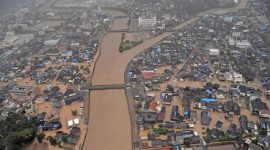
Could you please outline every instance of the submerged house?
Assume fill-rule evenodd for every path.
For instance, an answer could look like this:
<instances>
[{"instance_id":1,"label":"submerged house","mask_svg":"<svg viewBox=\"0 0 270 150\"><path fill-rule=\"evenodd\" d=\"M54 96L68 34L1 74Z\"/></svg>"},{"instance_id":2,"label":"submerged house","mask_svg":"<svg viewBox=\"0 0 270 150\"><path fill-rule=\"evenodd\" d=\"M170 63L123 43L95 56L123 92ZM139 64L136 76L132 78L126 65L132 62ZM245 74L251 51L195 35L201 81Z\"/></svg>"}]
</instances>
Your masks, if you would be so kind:
<instances>
[{"instance_id":1,"label":"submerged house","mask_svg":"<svg viewBox=\"0 0 270 150\"><path fill-rule=\"evenodd\" d=\"M133 98L138 99L142 98L142 96L139 89L137 88L132 88L131 91L131 96L132 94Z\"/></svg>"},{"instance_id":2,"label":"submerged house","mask_svg":"<svg viewBox=\"0 0 270 150\"><path fill-rule=\"evenodd\" d=\"M232 138L236 138L237 136L236 131L237 125L233 123L229 126L229 127L226 132L226 136L227 135Z\"/></svg>"},{"instance_id":3,"label":"submerged house","mask_svg":"<svg viewBox=\"0 0 270 150\"><path fill-rule=\"evenodd\" d=\"M166 109L167 108L163 106L161 109L160 113L158 113L157 121L159 122L163 122L165 117Z\"/></svg>"},{"instance_id":4,"label":"submerged house","mask_svg":"<svg viewBox=\"0 0 270 150\"><path fill-rule=\"evenodd\" d=\"M176 105L175 104L172 108L171 115L171 120L174 121L179 121L180 117L179 110L178 112L179 107Z\"/></svg>"},{"instance_id":5,"label":"submerged house","mask_svg":"<svg viewBox=\"0 0 270 150\"><path fill-rule=\"evenodd\" d=\"M260 111L263 110L268 110L268 107L266 103L262 102L262 100L258 98L254 100L251 100L250 103L250 109L252 114L255 115L259 115Z\"/></svg>"},{"instance_id":6,"label":"submerged house","mask_svg":"<svg viewBox=\"0 0 270 150\"><path fill-rule=\"evenodd\" d=\"M239 118L240 124L241 129L246 132L248 132L248 126L247 125L248 121L246 116L245 115L241 115Z\"/></svg>"},{"instance_id":7,"label":"submerged house","mask_svg":"<svg viewBox=\"0 0 270 150\"><path fill-rule=\"evenodd\" d=\"M69 96L64 98L64 103L67 105L69 105L73 103L73 102L80 101L82 100L82 96L80 94L76 94L76 95Z\"/></svg>"},{"instance_id":8,"label":"submerged house","mask_svg":"<svg viewBox=\"0 0 270 150\"><path fill-rule=\"evenodd\" d=\"M154 112L144 112L143 114L142 112L143 122L156 122L157 121L157 117L158 117L156 113Z\"/></svg>"},{"instance_id":9,"label":"submerged house","mask_svg":"<svg viewBox=\"0 0 270 150\"><path fill-rule=\"evenodd\" d=\"M168 105L170 105L172 101L172 95L165 94L163 98L163 104Z\"/></svg>"},{"instance_id":10,"label":"submerged house","mask_svg":"<svg viewBox=\"0 0 270 150\"><path fill-rule=\"evenodd\" d=\"M201 114L201 124L205 126L208 126L210 124L211 120L211 116L210 112L204 111L202 111Z\"/></svg>"},{"instance_id":11,"label":"submerged house","mask_svg":"<svg viewBox=\"0 0 270 150\"><path fill-rule=\"evenodd\" d=\"M16 102L20 104L23 103L28 103L34 101L41 92L39 88L34 86L15 85L14 85L10 91L11 98Z\"/></svg>"}]
</instances>

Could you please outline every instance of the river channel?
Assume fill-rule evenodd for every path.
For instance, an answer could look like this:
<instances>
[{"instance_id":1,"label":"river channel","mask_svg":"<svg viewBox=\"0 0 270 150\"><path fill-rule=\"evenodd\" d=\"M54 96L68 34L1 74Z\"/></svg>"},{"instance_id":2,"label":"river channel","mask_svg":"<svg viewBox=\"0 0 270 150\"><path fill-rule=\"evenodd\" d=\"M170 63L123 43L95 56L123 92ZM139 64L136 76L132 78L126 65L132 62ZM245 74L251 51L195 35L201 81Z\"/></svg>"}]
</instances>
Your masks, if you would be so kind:
<instances>
[{"instance_id":1,"label":"river channel","mask_svg":"<svg viewBox=\"0 0 270 150\"><path fill-rule=\"evenodd\" d=\"M102 91L92 91L90 95L91 104L90 107L90 117L88 131L83 149L86 150L106 150L110 149L114 150L127 150L131 149L131 125L125 92L124 90L104 90ZM118 49L120 43L121 37L121 33L107 33L104 37L100 46L101 54L96 64L95 69L92 80L93 85L107 84L118 83L123 83L123 74L122 69L118 68L117 61L120 55ZM127 28L127 18L115 19L112 28L123 29ZM123 15L124 14L114 11L112 11L113 16Z\"/></svg>"},{"instance_id":2,"label":"river channel","mask_svg":"<svg viewBox=\"0 0 270 150\"><path fill-rule=\"evenodd\" d=\"M92 91L90 95L90 114L88 131L85 142L84 146L84 150L109 150L107 149L116 150L130 150L132 145L131 141L131 125L127 101L126 96L124 90L105 90L101 91ZM124 83L124 73L127 65L130 60L135 56L146 48L151 46L159 41L169 35L168 33L146 41L142 44L132 49L123 53L119 53L118 49L121 39L121 33L107 33L104 37L101 44L101 54L96 64L95 69L92 80L92 85L111 84L120 84ZM118 19L115 19L112 28L123 29L127 29L127 20L122 18Z\"/></svg>"}]
</instances>

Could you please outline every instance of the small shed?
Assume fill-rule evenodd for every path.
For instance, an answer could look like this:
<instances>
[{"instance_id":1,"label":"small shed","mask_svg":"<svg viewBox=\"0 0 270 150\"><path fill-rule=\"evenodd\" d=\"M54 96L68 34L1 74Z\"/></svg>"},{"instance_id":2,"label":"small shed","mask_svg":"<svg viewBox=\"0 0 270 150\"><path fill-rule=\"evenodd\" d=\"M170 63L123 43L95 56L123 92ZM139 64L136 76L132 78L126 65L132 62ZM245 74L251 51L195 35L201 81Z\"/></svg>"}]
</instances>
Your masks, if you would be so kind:
<instances>
[{"instance_id":1,"label":"small shed","mask_svg":"<svg viewBox=\"0 0 270 150\"><path fill-rule=\"evenodd\" d=\"M73 120L69 120L67 124L68 126L68 128L72 128L74 125L74 124Z\"/></svg>"},{"instance_id":2,"label":"small shed","mask_svg":"<svg viewBox=\"0 0 270 150\"><path fill-rule=\"evenodd\" d=\"M80 124L80 120L78 118L73 120L74 124L75 125L79 125Z\"/></svg>"}]
</instances>

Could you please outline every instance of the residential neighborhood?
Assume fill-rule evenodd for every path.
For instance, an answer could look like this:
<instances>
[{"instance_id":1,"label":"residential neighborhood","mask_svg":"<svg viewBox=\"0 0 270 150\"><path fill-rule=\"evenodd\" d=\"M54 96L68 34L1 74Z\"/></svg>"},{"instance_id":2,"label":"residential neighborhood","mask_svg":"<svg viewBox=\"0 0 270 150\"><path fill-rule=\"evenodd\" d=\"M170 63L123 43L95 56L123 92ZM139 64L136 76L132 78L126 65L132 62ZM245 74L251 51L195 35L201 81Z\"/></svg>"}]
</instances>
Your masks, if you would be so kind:
<instances>
[{"instance_id":1,"label":"residential neighborhood","mask_svg":"<svg viewBox=\"0 0 270 150\"><path fill-rule=\"evenodd\" d=\"M145 88L131 88L132 100L134 105L139 142L137 143L141 149L159 149L174 145L179 145L183 148L189 147L205 149L213 143L230 144L236 149L268 149L267 144L269 141L263 139L269 136L269 129L268 124L269 120L269 103L267 91L268 84L265 73L266 73L265 67L262 72L261 66L267 66L268 56L263 49L268 49L269 45L264 41L258 33L261 29L253 21L250 17L254 15L246 9L236 13L227 14L223 16L211 15L205 16L200 20L173 34L154 46L147 49L131 60L129 64L126 83L145 86ZM255 10L254 5L260 5L254 1L249 4L251 10ZM263 15L264 11L261 12L256 10L257 15Z\"/></svg>"},{"instance_id":2,"label":"residential neighborhood","mask_svg":"<svg viewBox=\"0 0 270 150\"><path fill-rule=\"evenodd\" d=\"M129 0L102 0L98 1L88 0L4 0L0 5L0 145L0 150L57 150L61 149L90 150L209 150L233 149L238 150L270 150L270 71L269 64L270 52L270 0L199 0L195 1L159 0L155 1Z\"/></svg>"}]
</instances>

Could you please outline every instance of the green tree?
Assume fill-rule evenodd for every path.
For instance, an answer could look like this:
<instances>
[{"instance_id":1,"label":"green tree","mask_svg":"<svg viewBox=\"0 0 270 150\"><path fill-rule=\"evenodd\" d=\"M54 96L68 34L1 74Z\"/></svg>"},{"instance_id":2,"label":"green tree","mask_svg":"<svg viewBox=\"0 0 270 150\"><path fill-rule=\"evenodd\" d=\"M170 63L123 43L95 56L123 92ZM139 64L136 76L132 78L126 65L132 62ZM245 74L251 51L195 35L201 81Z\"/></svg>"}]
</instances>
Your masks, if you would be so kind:
<instances>
[{"instance_id":1,"label":"green tree","mask_svg":"<svg viewBox=\"0 0 270 150\"><path fill-rule=\"evenodd\" d=\"M213 84L213 88L216 89L217 89L221 86L218 84Z\"/></svg>"},{"instance_id":2,"label":"green tree","mask_svg":"<svg viewBox=\"0 0 270 150\"><path fill-rule=\"evenodd\" d=\"M51 145L57 145L57 140L51 136L48 136L47 138L49 141Z\"/></svg>"},{"instance_id":3,"label":"green tree","mask_svg":"<svg viewBox=\"0 0 270 150\"><path fill-rule=\"evenodd\" d=\"M73 116L77 116L77 110L72 110L72 114Z\"/></svg>"},{"instance_id":4,"label":"green tree","mask_svg":"<svg viewBox=\"0 0 270 150\"><path fill-rule=\"evenodd\" d=\"M259 133L259 134L264 136L267 135L267 130L261 130Z\"/></svg>"},{"instance_id":5,"label":"green tree","mask_svg":"<svg viewBox=\"0 0 270 150\"><path fill-rule=\"evenodd\" d=\"M22 144L26 144L32 141L34 137L35 131L35 124L34 122L30 122L24 115L20 114L11 113L5 120L1 120L0 123L0 134L1 132L0 141L0 147L4 147L6 146L10 149L16 149L16 147L20 147Z\"/></svg>"},{"instance_id":6,"label":"green tree","mask_svg":"<svg viewBox=\"0 0 270 150\"><path fill-rule=\"evenodd\" d=\"M39 143L42 143L43 139L45 138L45 134L43 133L38 133L37 135L37 139Z\"/></svg>"},{"instance_id":7,"label":"green tree","mask_svg":"<svg viewBox=\"0 0 270 150\"><path fill-rule=\"evenodd\" d=\"M190 146L191 143L188 141L184 141L184 145L189 146Z\"/></svg>"},{"instance_id":8,"label":"green tree","mask_svg":"<svg viewBox=\"0 0 270 150\"><path fill-rule=\"evenodd\" d=\"M153 132L156 134L166 134L168 131L168 129L164 128L153 128Z\"/></svg>"}]
</instances>

